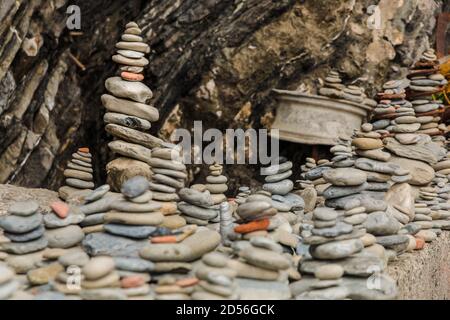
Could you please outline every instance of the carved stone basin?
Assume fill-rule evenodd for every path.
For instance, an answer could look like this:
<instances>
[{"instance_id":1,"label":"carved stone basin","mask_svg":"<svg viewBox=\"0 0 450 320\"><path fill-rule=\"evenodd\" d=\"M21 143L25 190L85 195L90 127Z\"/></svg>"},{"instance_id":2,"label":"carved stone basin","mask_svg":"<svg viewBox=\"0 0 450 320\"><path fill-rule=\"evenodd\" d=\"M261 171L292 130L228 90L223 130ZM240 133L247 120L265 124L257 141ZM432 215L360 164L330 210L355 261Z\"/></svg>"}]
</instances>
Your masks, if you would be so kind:
<instances>
[{"instance_id":1,"label":"carved stone basin","mask_svg":"<svg viewBox=\"0 0 450 320\"><path fill-rule=\"evenodd\" d=\"M314 95L299 92L273 89L278 103L275 120L271 129L279 129L279 139L305 144L312 144L331 145L335 144L337 137L341 135L350 137L355 129L359 129L362 123L366 120L368 115L372 108L366 105L344 100L332 99L324 96Z\"/></svg>"}]
</instances>

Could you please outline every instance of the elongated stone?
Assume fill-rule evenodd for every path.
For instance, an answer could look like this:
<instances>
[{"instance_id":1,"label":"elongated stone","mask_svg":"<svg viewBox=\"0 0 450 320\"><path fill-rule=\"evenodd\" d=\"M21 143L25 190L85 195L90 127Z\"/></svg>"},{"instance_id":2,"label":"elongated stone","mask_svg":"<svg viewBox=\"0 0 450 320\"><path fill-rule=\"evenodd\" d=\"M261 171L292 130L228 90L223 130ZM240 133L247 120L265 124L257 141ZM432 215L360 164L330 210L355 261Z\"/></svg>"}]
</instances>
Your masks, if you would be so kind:
<instances>
[{"instance_id":1,"label":"elongated stone","mask_svg":"<svg viewBox=\"0 0 450 320\"><path fill-rule=\"evenodd\" d=\"M105 87L110 93L116 97L127 98L133 100L137 102L144 103L153 97L152 91L144 84L140 82L134 82L122 80L120 77L110 77L105 82Z\"/></svg>"},{"instance_id":2,"label":"elongated stone","mask_svg":"<svg viewBox=\"0 0 450 320\"><path fill-rule=\"evenodd\" d=\"M164 218L162 214L158 212L146 213L133 213L111 212L107 212L104 217L105 223L115 223L129 225L144 225L155 226L159 225L163 222Z\"/></svg>"},{"instance_id":3,"label":"elongated stone","mask_svg":"<svg viewBox=\"0 0 450 320\"><path fill-rule=\"evenodd\" d=\"M113 54L112 59L114 62L128 66L132 66L143 67L147 65L148 65L149 61L144 57L138 59L134 59L128 58L124 56L120 55L114 55Z\"/></svg>"},{"instance_id":4,"label":"elongated stone","mask_svg":"<svg viewBox=\"0 0 450 320\"><path fill-rule=\"evenodd\" d=\"M67 165L67 168L85 172L93 174L93 169L88 167L82 166L72 162L71 160Z\"/></svg>"},{"instance_id":5,"label":"elongated stone","mask_svg":"<svg viewBox=\"0 0 450 320\"><path fill-rule=\"evenodd\" d=\"M218 232L210 230L197 231L197 232L180 243L172 244L150 244L141 249L140 256L145 259L152 261L181 262L189 262L198 259L206 253L214 250L220 243L221 238Z\"/></svg>"},{"instance_id":6,"label":"elongated stone","mask_svg":"<svg viewBox=\"0 0 450 320\"><path fill-rule=\"evenodd\" d=\"M344 197L349 195L356 194L362 191L367 189L369 185L366 181L365 183L362 184L358 186L347 186L349 187L330 186L326 189L325 190L322 195L325 199L331 199Z\"/></svg>"},{"instance_id":7,"label":"elongated stone","mask_svg":"<svg viewBox=\"0 0 450 320\"><path fill-rule=\"evenodd\" d=\"M47 238L43 237L38 238L38 239L26 242L19 242L15 243L13 242L0 244L0 248L4 251L9 253L21 255L34 252L45 249L47 247L48 243Z\"/></svg>"},{"instance_id":8,"label":"elongated stone","mask_svg":"<svg viewBox=\"0 0 450 320\"><path fill-rule=\"evenodd\" d=\"M145 147L138 144L131 143L121 140L116 140L108 143L108 147L114 152L121 155L148 163L151 158L151 150Z\"/></svg>"},{"instance_id":9,"label":"elongated stone","mask_svg":"<svg viewBox=\"0 0 450 320\"><path fill-rule=\"evenodd\" d=\"M28 232L39 227L42 223L43 219L42 214L38 213L31 216L21 216L11 215L0 217L0 227L6 231L12 233L18 233L20 234Z\"/></svg>"},{"instance_id":10,"label":"elongated stone","mask_svg":"<svg viewBox=\"0 0 450 320\"><path fill-rule=\"evenodd\" d=\"M123 41L125 42L120 42L116 43L116 48L121 49L138 51L139 52L148 53L150 52L150 48L146 43L140 42L135 42Z\"/></svg>"},{"instance_id":11,"label":"elongated stone","mask_svg":"<svg viewBox=\"0 0 450 320\"><path fill-rule=\"evenodd\" d=\"M202 207L206 207L207 208L212 206L213 204L210 193L208 192L201 192L194 189L186 188L182 188L184 189L179 190L178 194L181 200L182 200L190 204Z\"/></svg>"},{"instance_id":12,"label":"elongated stone","mask_svg":"<svg viewBox=\"0 0 450 320\"><path fill-rule=\"evenodd\" d=\"M174 179L169 176L168 176L161 174L154 174L152 177L152 179L160 183L165 184L174 188L179 189L183 188L184 186L184 185L183 181L181 181Z\"/></svg>"},{"instance_id":13,"label":"elongated stone","mask_svg":"<svg viewBox=\"0 0 450 320\"><path fill-rule=\"evenodd\" d=\"M216 210L208 209L189 204L182 202L181 201L178 205L178 209L183 213L189 216L199 219L205 220L209 220L213 219L218 216L218 211Z\"/></svg>"},{"instance_id":14,"label":"elongated stone","mask_svg":"<svg viewBox=\"0 0 450 320\"><path fill-rule=\"evenodd\" d=\"M156 202L142 203L143 204L137 203L133 203L126 200L116 200L110 204L110 209L113 210L125 212L136 213L143 212L141 213L146 213L155 211L160 210L161 206L160 204Z\"/></svg>"},{"instance_id":15,"label":"elongated stone","mask_svg":"<svg viewBox=\"0 0 450 320\"><path fill-rule=\"evenodd\" d=\"M134 129L141 130L147 130L151 128L151 123L147 120L134 116L126 115L118 113L110 112L105 113L105 114L103 119L105 123L117 124L123 126Z\"/></svg>"},{"instance_id":16,"label":"elongated stone","mask_svg":"<svg viewBox=\"0 0 450 320\"><path fill-rule=\"evenodd\" d=\"M65 171L64 169L63 175L68 178L73 178L82 180L87 181L89 182L93 180L93 175L90 173L76 170L70 169L66 169Z\"/></svg>"},{"instance_id":17,"label":"elongated stone","mask_svg":"<svg viewBox=\"0 0 450 320\"><path fill-rule=\"evenodd\" d=\"M16 202L8 208L8 213L19 216L29 216L33 214L38 211L39 207L39 205L36 201L32 200L28 200L26 201Z\"/></svg>"},{"instance_id":18,"label":"elongated stone","mask_svg":"<svg viewBox=\"0 0 450 320\"><path fill-rule=\"evenodd\" d=\"M158 228L154 226L135 226L115 224L104 224L104 230L109 233L120 236L124 236L129 238L138 239L146 239L150 237Z\"/></svg>"},{"instance_id":19,"label":"elongated stone","mask_svg":"<svg viewBox=\"0 0 450 320\"><path fill-rule=\"evenodd\" d=\"M148 163L153 167L178 171L182 171L186 170L186 166L183 163L171 161L166 160L157 158L153 158L148 161Z\"/></svg>"},{"instance_id":20,"label":"elongated stone","mask_svg":"<svg viewBox=\"0 0 450 320\"><path fill-rule=\"evenodd\" d=\"M103 104L106 109L112 112L120 113L141 118L152 122L159 120L159 111L155 107L141 103L128 100L124 99L117 98L111 95L105 94L101 96L101 98Z\"/></svg>"},{"instance_id":21,"label":"elongated stone","mask_svg":"<svg viewBox=\"0 0 450 320\"><path fill-rule=\"evenodd\" d=\"M37 227L37 228L26 233L18 234L6 232L4 232L4 236L8 238L10 240L14 242L25 242L37 239L43 236L45 232L45 229L43 225L41 225Z\"/></svg>"},{"instance_id":22,"label":"elongated stone","mask_svg":"<svg viewBox=\"0 0 450 320\"><path fill-rule=\"evenodd\" d=\"M162 140L152 135L130 128L115 124L108 124L105 126L105 130L112 135L120 139L149 148L150 149L160 146L164 144Z\"/></svg>"}]
</instances>

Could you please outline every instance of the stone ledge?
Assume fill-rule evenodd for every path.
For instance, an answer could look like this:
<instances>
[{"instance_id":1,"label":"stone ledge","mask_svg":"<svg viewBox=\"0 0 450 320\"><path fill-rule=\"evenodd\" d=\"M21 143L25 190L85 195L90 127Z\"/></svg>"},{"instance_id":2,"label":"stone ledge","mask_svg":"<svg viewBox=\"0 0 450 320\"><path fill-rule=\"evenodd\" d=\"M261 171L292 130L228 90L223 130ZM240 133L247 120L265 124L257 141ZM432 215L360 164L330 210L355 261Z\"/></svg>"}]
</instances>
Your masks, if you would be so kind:
<instances>
[{"instance_id":1,"label":"stone ledge","mask_svg":"<svg viewBox=\"0 0 450 320\"><path fill-rule=\"evenodd\" d=\"M429 300L434 299L450 299L450 232L444 231L436 240L431 243L426 244L423 250L401 255L397 260L390 263L387 270L390 276L397 280L399 294L398 299L425 299Z\"/></svg>"}]
</instances>

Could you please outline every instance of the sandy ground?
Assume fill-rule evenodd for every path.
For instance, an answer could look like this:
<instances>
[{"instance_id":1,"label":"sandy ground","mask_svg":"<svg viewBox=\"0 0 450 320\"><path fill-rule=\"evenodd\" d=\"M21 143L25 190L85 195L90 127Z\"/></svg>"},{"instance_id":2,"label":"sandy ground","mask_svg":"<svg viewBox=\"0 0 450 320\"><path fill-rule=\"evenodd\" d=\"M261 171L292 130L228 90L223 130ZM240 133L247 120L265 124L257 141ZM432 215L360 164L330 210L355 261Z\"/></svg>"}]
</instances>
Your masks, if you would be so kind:
<instances>
[{"instance_id":1,"label":"sandy ground","mask_svg":"<svg viewBox=\"0 0 450 320\"><path fill-rule=\"evenodd\" d=\"M41 209L48 212L50 211L49 204L54 201L58 199L58 195L56 192L45 189L31 189L25 188L9 185L4 185L0 184L0 215L6 214L8 207L15 202L20 201L32 199L36 200L40 205Z\"/></svg>"}]
</instances>

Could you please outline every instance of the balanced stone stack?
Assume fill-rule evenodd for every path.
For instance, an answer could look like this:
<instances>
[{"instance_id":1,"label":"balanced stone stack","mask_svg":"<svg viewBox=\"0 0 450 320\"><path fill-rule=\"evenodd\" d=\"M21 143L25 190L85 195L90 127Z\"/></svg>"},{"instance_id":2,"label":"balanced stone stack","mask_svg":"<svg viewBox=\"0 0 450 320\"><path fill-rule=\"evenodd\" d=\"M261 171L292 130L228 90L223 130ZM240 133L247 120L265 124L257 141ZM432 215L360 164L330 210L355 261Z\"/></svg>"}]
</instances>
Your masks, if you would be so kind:
<instances>
[{"instance_id":1,"label":"balanced stone stack","mask_svg":"<svg viewBox=\"0 0 450 320\"><path fill-rule=\"evenodd\" d=\"M288 270L293 266L292 257L288 254L284 254L282 246L271 239L264 237L254 237L249 241L238 241L233 244L235 254L239 256L240 260L229 260L228 267L232 270L237 272L236 282L239 288L238 292L241 299L288 299L292 297L288 287Z\"/></svg>"},{"instance_id":2,"label":"balanced stone stack","mask_svg":"<svg viewBox=\"0 0 450 320\"><path fill-rule=\"evenodd\" d=\"M166 272L166 274L184 274L190 271L194 262L202 258L206 254L216 249L221 242L221 238L218 232L203 227L193 228L188 228L184 236L179 238L174 239L169 243L165 241L155 241L152 237L152 243L148 243L139 250L139 257L155 263L155 272ZM157 240L167 240L165 238Z\"/></svg>"},{"instance_id":3,"label":"balanced stone stack","mask_svg":"<svg viewBox=\"0 0 450 320\"><path fill-rule=\"evenodd\" d=\"M446 131L446 124L439 124L444 108L442 101L433 99L433 95L443 90L447 82L444 76L439 73L439 62L433 49L428 49L422 56L418 62L412 67L408 76L411 80L409 88L408 97L412 102L417 116L420 121L420 128L417 133L427 134L433 137L433 141L441 143L443 145L445 141L444 135Z\"/></svg>"},{"instance_id":4,"label":"balanced stone stack","mask_svg":"<svg viewBox=\"0 0 450 320\"><path fill-rule=\"evenodd\" d=\"M239 298L237 290L237 286L235 282L236 272L228 267L229 258L222 254L217 252L212 252L203 256L200 264L196 267L195 274L200 281L196 286L191 299L198 300L236 300Z\"/></svg>"},{"instance_id":5,"label":"balanced stone stack","mask_svg":"<svg viewBox=\"0 0 450 320\"><path fill-rule=\"evenodd\" d=\"M61 293L68 295L78 295L82 289L81 284L84 279L81 269L89 262L89 256L85 252L80 249L71 249L66 252L58 257L58 262L64 269L58 273L52 285L55 290Z\"/></svg>"},{"instance_id":6,"label":"balanced stone stack","mask_svg":"<svg viewBox=\"0 0 450 320\"><path fill-rule=\"evenodd\" d=\"M363 88L353 84L347 86L343 84L339 72L331 70L327 76L323 85L319 90L319 95L326 96L335 99L341 99L355 103L362 103L369 106L373 107L377 104L373 99L368 99L365 93Z\"/></svg>"},{"instance_id":7,"label":"balanced stone stack","mask_svg":"<svg viewBox=\"0 0 450 320\"><path fill-rule=\"evenodd\" d=\"M270 218L276 215L278 212L272 205L272 200L269 193L261 192L254 195L250 195L245 203L239 205L236 212L240 219L236 222L240 224L234 228L235 232L242 235L244 239L249 239L255 236L264 236L268 235L268 231L270 224Z\"/></svg>"},{"instance_id":8,"label":"balanced stone stack","mask_svg":"<svg viewBox=\"0 0 450 320\"><path fill-rule=\"evenodd\" d=\"M331 70L325 79L324 85L319 90L319 94L325 96L332 98L342 98L343 94L343 89L344 91L346 85L342 84L342 79L340 78L340 74L337 71Z\"/></svg>"},{"instance_id":9,"label":"balanced stone stack","mask_svg":"<svg viewBox=\"0 0 450 320\"><path fill-rule=\"evenodd\" d=\"M412 104L406 100L406 92L405 88L409 85L409 79L404 79L402 80L393 80L386 82L383 86L384 91L377 95L378 102L377 106L373 111L372 121L374 130L383 136L401 134L411 134L415 132L420 128L420 124L415 114L415 111Z\"/></svg>"},{"instance_id":10,"label":"balanced stone stack","mask_svg":"<svg viewBox=\"0 0 450 320\"><path fill-rule=\"evenodd\" d=\"M207 226L211 222L217 223L220 218L219 211L219 207L213 203L213 199L210 193L204 185L194 185L189 188L184 188L180 190L178 194L181 200L178 204L178 208L181 213L183 218L188 222L186 223L202 226Z\"/></svg>"},{"instance_id":11,"label":"balanced stone stack","mask_svg":"<svg viewBox=\"0 0 450 320\"><path fill-rule=\"evenodd\" d=\"M156 231L158 226L162 224L164 217L160 211L161 205L152 200L152 193L149 189L149 182L145 177L139 176L130 179L123 184L121 190L122 198L114 201L110 204L110 210L105 214L104 219L105 224L104 227L105 232L114 236L124 237L138 240L147 239Z\"/></svg>"},{"instance_id":12,"label":"balanced stone stack","mask_svg":"<svg viewBox=\"0 0 450 320\"><path fill-rule=\"evenodd\" d=\"M109 195L110 186L106 184L99 187L84 197L85 203L80 207L80 211L86 216L80 224L84 233L87 234L95 232L99 232L103 231L104 219L106 212L108 211L113 198L115 197L119 197L119 195Z\"/></svg>"},{"instance_id":13,"label":"balanced stone stack","mask_svg":"<svg viewBox=\"0 0 450 320\"><path fill-rule=\"evenodd\" d=\"M154 96L152 92L143 82L144 77L142 73L143 69L149 62L144 56L151 51L149 46L143 42L140 29L136 23L131 22L126 25L126 29L120 40L116 45L117 54L112 57L113 61L120 65L120 75L106 79L105 86L109 93L102 96L102 102L107 111L104 117L106 131L116 139L108 144L109 149L121 157L114 160L107 165L108 181L112 188L118 190L125 180L140 174L150 179L151 174L149 163L151 156L151 149L164 145L162 140L145 132L150 128L152 122L159 120L159 113L156 108L145 103Z\"/></svg>"},{"instance_id":14,"label":"balanced stone stack","mask_svg":"<svg viewBox=\"0 0 450 320\"><path fill-rule=\"evenodd\" d=\"M292 174L292 170L293 165L291 161L287 161L287 159L283 157L279 157L279 165L272 165L268 167L261 168L261 175L265 177L265 183L263 186L263 190L270 192L273 195L279 195L283 196L289 194L293 189L293 182L288 179Z\"/></svg>"},{"instance_id":15,"label":"balanced stone stack","mask_svg":"<svg viewBox=\"0 0 450 320\"><path fill-rule=\"evenodd\" d=\"M83 266L82 271L83 279L81 283L82 290L80 292L81 297L86 300L125 300L127 296L120 287L121 286L119 273L115 269L115 263L112 257L105 256L99 256L93 258Z\"/></svg>"},{"instance_id":16,"label":"balanced stone stack","mask_svg":"<svg viewBox=\"0 0 450 320\"><path fill-rule=\"evenodd\" d=\"M23 202L17 202L9 207L7 215L0 217L0 228L3 229L4 235L10 242L2 243L0 245L0 251L18 255L26 254L46 249L48 242L45 236L45 228L43 225L43 217L39 210L39 205L34 201L25 201Z\"/></svg>"},{"instance_id":17,"label":"balanced stone stack","mask_svg":"<svg viewBox=\"0 0 450 320\"><path fill-rule=\"evenodd\" d=\"M213 202L214 206L228 200L224 193L228 190L228 184L227 186L228 179L226 176L222 175L223 171L223 166L219 164L215 163L209 167L209 174L206 178L207 185L205 184L206 189L210 192Z\"/></svg>"},{"instance_id":18,"label":"balanced stone stack","mask_svg":"<svg viewBox=\"0 0 450 320\"><path fill-rule=\"evenodd\" d=\"M84 233L79 225L84 220L85 216L78 207L71 207L63 202L57 202L50 204L53 211L44 216L44 223L47 230L45 234L48 241L48 248L56 248L65 249L73 247L79 244L84 239Z\"/></svg>"},{"instance_id":19,"label":"balanced stone stack","mask_svg":"<svg viewBox=\"0 0 450 320\"><path fill-rule=\"evenodd\" d=\"M165 215L163 225L169 228L174 229L184 226L186 222L183 218L178 215L177 202L179 201L178 190L184 188L187 177L186 167L182 162L181 156L177 148L163 147L152 149L152 158L149 163L151 166L153 173L150 180L149 187L152 193L153 200L157 203L161 205L160 211Z\"/></svg>"},{"instance_id":20,"label":"balanced stone stack","mask_svg":"<svg viewBox=\"0 0 450 320\"><path fill-rule=\"evenodd\" d=\"M300 270L304 276L300 281L291 284L291 289L296 299L343 299L357 297L361 299L373 299L374 297L391 298L395 297L395 292L390 292L383 287L372 289L367 287L367 278L376 272L382 272L385 267L385 249L376 243L376 239L372 234L367 234L365 228L368 218L365 206L354 207L350 206L344 211L339 211L326 207L319 207L314 210L313 217L314 226L311 231L311 235L304 240L305 244L309 245L309 256L305 255L300 264ZM395 282L388 278L387 282L395 288ZM351 277L342 277L346 275Z\"/></svg>"},{"instance_id":21,"label":"balanced stone stack","mask_svg":"<svg viewBox=\"0 0 450 320\"><path fill-rule=\"evenodd\" d=\"M354 165L354 161L353 156L354 156L351 144L351 137L339 136L336 143L330 150L333 156L331 160L331 165L336 168L342 168L351 167ZM329 167L329 164L325 164L324 167Z\"/></svg>"},{"instance_id":22,"label":"balanced stone stack","mask_svg":"<svg viewBox=\"0 0 450 320\"><path fill-rule=\"evenodd\" d=\"M308 157L306 160L305 164L300 167L302 174L305 174L310 170L316 167L317 165L316 160L313 158Z\"/></svg>"},{"instance_id":23,"label":"balanced stone stack","mask_svg":"<svg viewBox=\"0 0 450 320\"><path fill-rule=\"evenodd\" d=\"M67 168L63 173L65 177L65 186L61 187L58 191L59 195L63 200L67 200L73 195L77 194L82 193L87 190L92 190L94 187L93 177L92 160L92 156L88 148L82 147L84 148L79 148L77 152L72 154L72 160L68 163Z\"/></svg>"},{"instance_id":24,"label":"balanced stone stack","mask_svg":"<svg viewBox=\"0 0 450 320\"><path fill-rule=\"evenodd\" d=\"M238 194L236 195L235 202L239 205L245 203L248 197L251 193L251 191L249 187L245 186L240 186L238 190Z\"/></svg>"},{"instance_id":25,"label":"balanced stone stack","mask_svg":"<svg viewBox=\"0 0 450 320\"><path fill-rule=\"evenodd\" d=\"M20 286L20 282L16 280L16 276L14 271L6 265L0 262L0 300L6 300L12 297L17 290L18 290Z\"/></svg>"}]
</instances>

